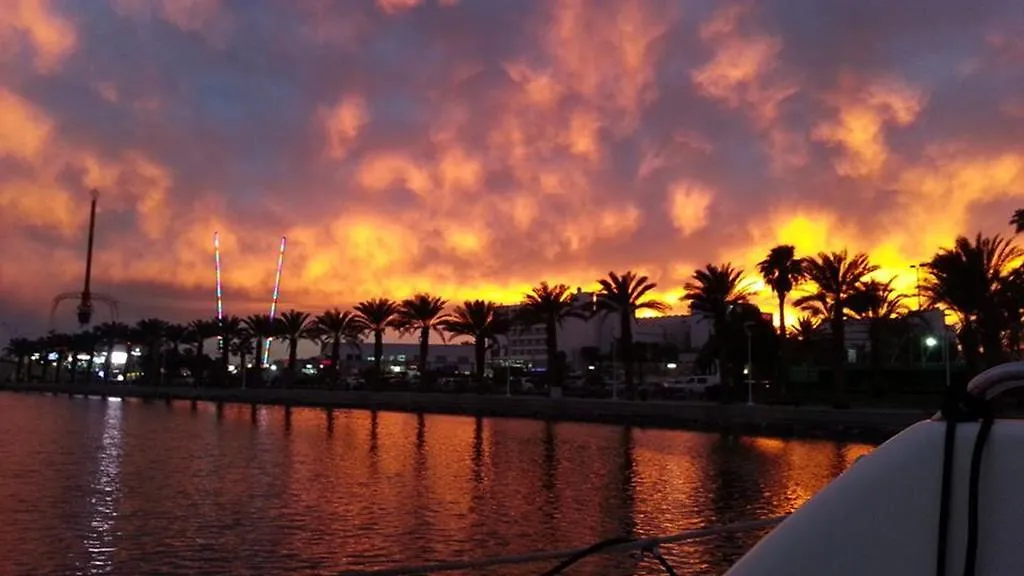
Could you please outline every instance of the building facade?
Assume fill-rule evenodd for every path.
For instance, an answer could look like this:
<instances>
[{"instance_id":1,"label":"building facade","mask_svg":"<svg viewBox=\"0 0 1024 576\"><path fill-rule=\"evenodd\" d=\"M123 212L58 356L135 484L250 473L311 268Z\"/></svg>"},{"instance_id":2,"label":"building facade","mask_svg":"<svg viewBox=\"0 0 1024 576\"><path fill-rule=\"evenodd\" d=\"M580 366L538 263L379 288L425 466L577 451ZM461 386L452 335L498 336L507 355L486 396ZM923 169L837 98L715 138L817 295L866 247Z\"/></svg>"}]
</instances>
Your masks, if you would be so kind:
<instances>
[{"instance_id":1,"label":"building facade","mask_svg":"<svg viewBox=\"0 0 1024 576\"><path fill-rule=\"evenodd\" d=\"M584 371L588 365L587 357L593 353L602 354L614 354L614 346L620 334L618 318L613 315L600 314L583 318L568 318L558 327L557 336L559 350L565 355L567 365L571 371ZM657 317L636 319L633 329L634 341L652 344L672 344L681 352L689 352L701 348L710 338L712 323L700 316L690 315L672 315ZM515 323L509 333L500 338L500 344L493 352L492 359L500 364L509 364L530 369L547 369L545 325L524 326ZM585 310L592 310L597 294L577 289L574 299L576 305ZM502 306L504 313L515 315L518 311L519 305Z\"/></svg>"},{"instance_id":2,"label":"building facade","mask_svg":"<svg viewBox=\"0 0 1024 576\"><path fill-rule=\"evenodd\" d=\"M474 350L472 345L460 344L431 343L428 351L427 366L433 370L470 373L474 368ZM418 370L420 352L418 343L388 343L383 344L382 367L387 372L402 373ZM356 372L375 364L373 342L364 342L358 347L351 345L342 345L340 353L340 363L343 371ZM331 343L326 343L321 350L321 365L330 360L331 353Z\"/></svg>"}]
</instances>

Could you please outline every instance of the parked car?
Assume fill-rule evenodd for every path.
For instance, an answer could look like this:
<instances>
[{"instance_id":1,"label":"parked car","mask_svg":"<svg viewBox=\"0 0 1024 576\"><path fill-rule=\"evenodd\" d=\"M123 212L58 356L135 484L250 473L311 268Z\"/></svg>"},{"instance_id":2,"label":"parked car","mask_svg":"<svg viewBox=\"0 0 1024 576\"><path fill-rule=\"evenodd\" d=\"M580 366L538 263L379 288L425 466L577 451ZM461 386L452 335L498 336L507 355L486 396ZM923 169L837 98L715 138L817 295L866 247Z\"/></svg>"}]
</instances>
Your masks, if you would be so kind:
<instances>
[{"instance_id":1,"label":"parked car","mask_svg":"<svg viewBox=\"0 0 1024 576\"><path fill-rule=\"evenodd\" d=\"M694 375L687 378L667 380L662 383L662 391L669 397L680 397L688 399L707 399L711 390L721 384L718 375Z\"/></svg>"}]
</instances>

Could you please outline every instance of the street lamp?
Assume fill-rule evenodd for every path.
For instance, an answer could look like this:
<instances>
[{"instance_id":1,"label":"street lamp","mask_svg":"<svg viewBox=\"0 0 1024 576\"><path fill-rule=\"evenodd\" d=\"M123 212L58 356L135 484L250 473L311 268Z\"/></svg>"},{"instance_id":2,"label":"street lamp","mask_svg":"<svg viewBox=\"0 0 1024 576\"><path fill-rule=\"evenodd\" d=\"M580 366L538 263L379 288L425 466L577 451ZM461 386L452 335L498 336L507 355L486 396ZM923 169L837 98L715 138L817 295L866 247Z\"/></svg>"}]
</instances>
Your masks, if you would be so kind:
<instances>
[{"instance_id":1,"label":"street lamp","mask_svg":"<svg viewBox=\"0 0 1024 576\"><path fill-rule=\"evenodd\" d=\"M948 330L944 327L942 342L942 351L945 374L945 382L947 389L950 385L951 375L949 347L950 344ZM939 339L932 335L928 335L924 340L924 344L929 350L939 344Z\"/></svg>"},{"instance_id":2,"label":"street lamp","mask_svg":"<svg viewBox=\"0 0 1024 576\"><path fill-rule=\"evenodd\" d=\"M749 321L744 323L744 326L747 338L748 350L747 367L745 371L747 378L748 396L747 405L751 406L754 404L752 394L752 328L754 323Z\"/></svg>"}]
</instances>

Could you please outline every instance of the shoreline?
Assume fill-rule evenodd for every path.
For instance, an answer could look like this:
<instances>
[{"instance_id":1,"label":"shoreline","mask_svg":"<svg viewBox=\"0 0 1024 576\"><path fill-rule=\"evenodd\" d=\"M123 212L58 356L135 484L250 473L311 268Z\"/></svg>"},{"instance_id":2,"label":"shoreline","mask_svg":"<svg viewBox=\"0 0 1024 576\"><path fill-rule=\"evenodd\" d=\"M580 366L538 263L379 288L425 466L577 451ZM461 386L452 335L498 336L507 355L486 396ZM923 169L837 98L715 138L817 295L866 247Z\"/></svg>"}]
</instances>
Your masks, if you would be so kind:
<instances>
[{"instance_id":1,"label":"shoreline","mask_svg":"<svg viewBox=\"0 0 1024 576\"><path fill-rule=\"evenodd\" d=\"M727 404L674 401L639 401L521 396L370 391L335 391L308 389L231 389L141 386L103 383L74 384L2 383L0 391L60 394L77 396L124 397L166 400L189 400L209 402L311 407L530 419L536 420L602 423L662 429L707 431L738 434L882 442L908 426L931 416L932 412L921 410L891 409L855 409L839 410L828 407Z\"/></svg>"}]
</instances>

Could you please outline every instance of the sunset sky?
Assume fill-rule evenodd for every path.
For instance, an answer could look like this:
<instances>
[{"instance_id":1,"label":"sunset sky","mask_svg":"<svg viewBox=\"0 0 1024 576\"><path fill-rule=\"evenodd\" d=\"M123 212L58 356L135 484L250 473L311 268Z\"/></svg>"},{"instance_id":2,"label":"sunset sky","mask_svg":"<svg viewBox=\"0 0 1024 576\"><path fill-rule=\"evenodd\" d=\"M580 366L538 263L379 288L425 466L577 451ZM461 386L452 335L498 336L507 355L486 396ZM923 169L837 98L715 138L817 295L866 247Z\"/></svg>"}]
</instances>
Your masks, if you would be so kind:
<instances>
[{"instance_id":1,"label":"sunset sky","mask_svg":"<svg viewBox=\"0 0 1024 576\"><path fill-rule=\"evenodd\" d=\"M676 305L685 277L704 263L729 261L750 269L774 243L794 243L802 254L841 248L866 251L907 289L914 290L911 268L959 233L1011 233L1006 220L1024 201L1024 12L1020 0L749 0L550 0L2 0L0 15L0 320L26 334L46 329L50 300L59 292L81 290L90 187L101 190L93 289L120 299L123 321L156 315L178 320L214 315L213 233L222 235L226 313L244 315L268 308L279 238L289 237L280 305L314 311L374 296L402 297L424 289L455 300L477 297L512 302L541 279L588 287L610 270L636 269L659 281L659 295ZM73 306L67 306L57 327L73 328Z\"/></svg>"}]
</instances>

